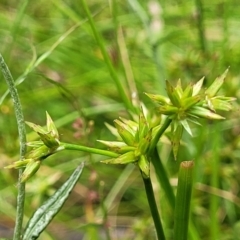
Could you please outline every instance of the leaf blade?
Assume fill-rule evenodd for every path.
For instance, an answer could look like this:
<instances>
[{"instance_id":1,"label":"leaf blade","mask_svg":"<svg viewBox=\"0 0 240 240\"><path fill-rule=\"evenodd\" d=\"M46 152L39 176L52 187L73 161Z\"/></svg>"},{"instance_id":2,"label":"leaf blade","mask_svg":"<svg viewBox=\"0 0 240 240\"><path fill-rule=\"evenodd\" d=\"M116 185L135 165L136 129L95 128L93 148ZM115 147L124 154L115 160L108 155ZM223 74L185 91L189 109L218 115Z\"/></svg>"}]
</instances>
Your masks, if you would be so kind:
<instances>
[{"instance_id":1,"label":"leaf blade","mask_svg":"<svg viewBox=\"0 0 240 240\"><path fill-rule=\"evenodd\" d=\"M30 219L27 224L22 240L37 239L41 233L47 226L51 221L53 218L59 211L67 199L71 191L77 182L81 175L84 166L83 162L80 166L78 166L66 182L55 192L53 196L49 199L39 208L37 210Z\"/></svg>"}]
</instances>

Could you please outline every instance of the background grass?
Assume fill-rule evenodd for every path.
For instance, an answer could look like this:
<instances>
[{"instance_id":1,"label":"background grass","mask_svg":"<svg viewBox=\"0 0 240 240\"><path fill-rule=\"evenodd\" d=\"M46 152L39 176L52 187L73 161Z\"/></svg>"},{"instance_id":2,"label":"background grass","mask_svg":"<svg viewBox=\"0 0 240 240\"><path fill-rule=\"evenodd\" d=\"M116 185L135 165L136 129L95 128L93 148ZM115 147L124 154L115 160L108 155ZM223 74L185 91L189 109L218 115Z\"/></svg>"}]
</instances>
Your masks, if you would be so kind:
<instances>
[{"instance_id":1,"label":"background grass","mask_svg":"<svg viewBox=\"0 0 240 240\"><path fill-rule=\"evenodd\" d=\"M39 1L4 1L0 2L0 50L14 77L19 84L18 89L26 120L40 124L45 124L45 111L47 110L57 124L63 141L84 144L96 147L102 147L96 139L115 139L105 127L104 122L112 124L112 120L120 116L127 116L126 108L108 69L80 1L43 0ZM172 1L114 0L108 1L92 0L87 2L97 28L114 69L129 99L134 91L138 92L138 97L150 110L155 108L142 92L164 93L165 78L175 83L180 77L185 85L191 81L195 82L206 75L205 86L207 86L230 65L230 71L222 90L225 95L239 97L240 37L239 33L240 15L240 6L235 0L193 1ZM89 162L80 181L67 202L43 235L41 239L77 239L81 236L85 239L106 239L106 229L109 225L111 239L154 239L153 225L142 182L138 172L132 165L127 167L106 165L99 163L101 156L82 154L78 152L64 152L47 159L44 165L34 178L27 184L25 223L37 207L55 191L81 161ZM240 148L238 107L238 100L233 112L225 114L227 120L218 123L202 122L202 127L194 126L194 138L185 134L177 162L175 162L168 142L162 142L160 154L175 188L178 168L180 161L194 159L196 168L192 205L192 220L197 232L191 235L193 239L239 239L240 226L239 169ZM4 167L18 158L18 136L12 103L9 96L4 97L7 88L1 75L0 94L1 99L0 112L0 168ZM1 237L10 237L15 218L17 171L1 170L0 177L0 211ZM172 212L152 171L157 201L161 210L168 238L172 236ZM28 128L28 141L37 138ZM102 217L106 211L106 219Z\"/></svg>"}]
</instances>

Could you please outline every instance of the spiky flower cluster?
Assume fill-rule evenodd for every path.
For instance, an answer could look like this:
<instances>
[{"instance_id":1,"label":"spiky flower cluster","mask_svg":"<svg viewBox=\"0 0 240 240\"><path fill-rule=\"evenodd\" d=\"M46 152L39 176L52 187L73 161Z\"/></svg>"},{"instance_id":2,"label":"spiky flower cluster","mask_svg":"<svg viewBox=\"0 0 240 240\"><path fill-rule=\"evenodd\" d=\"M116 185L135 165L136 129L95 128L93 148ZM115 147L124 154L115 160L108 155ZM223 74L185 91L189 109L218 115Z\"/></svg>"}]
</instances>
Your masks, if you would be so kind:
<instances>
[{"instance_id":1,"label":"spiky flower cluster","mask_svg":"<svg viewBox=\"0 0 240 240\"><path fill-rule=\"evenodd\" d=\"M172 121L171 126L171 139L173 147L173 151L175 159L176 159L181 137L184 129L192 136L192 132L188 122L199 124L198 119L201 118L216 120L224 119L225 118L215 112L218 110L228 111L231 110L232 106L230 102L236 99L235 98L222 96L216 96L223 83L228 71L228 68L220 77L216 78L214 82L205 91L201 91L204 78L200 79L195 85L189 84L184 90L181 84L181 80L179 80L176 87L174 87L166 80L166 89L168 98L162 95L146 94L149 98L158 103L157 111L161 114L167 115Z\"/></svg>"},{"instance_id":2,"label":"spiky flower cluster","mask_svg":"<svg viewBox=\"0 0 240 240\"><path fill-rule=\"evenodd\" d=\"M102 161L103 163L112 164L122 164L135 163L140 169L142 173L143 177L148 178L150 169L149 164L148 154L147 153L151 143L153 137L158 128L158 127L151 126L147 120L142 108L141 109L138 122L137 122L123 118L116 119L114 122L115 128L111 128L111 132L115 134L122 141L109 141L97 140L107 146L110 150L119 154L119 156L115 158Z\"/></svg>"},{"instance_id":3,"label":"spiky flower cluster","mask_svg":"<svg viewBox=\"0 0 240 240\"><path fill-rule=\"evenodd\" d=\"M5 167L6 168L25 168L25 169L21 177L21 182L25 182L32 176L37 172L40 167L42 160L46 159L46 158L59 150L60 143L59 140L59 135L57 130L51 118L48 113L46 113L47 119L47 130L40 126L30 122L26 122L26 124L30 127L40 136L41 140L42 141L36 141L27 143L27 145L33 148L29 153L27 153L24 160L17 161L10 165Z\"/></svg>"}]
</instances>

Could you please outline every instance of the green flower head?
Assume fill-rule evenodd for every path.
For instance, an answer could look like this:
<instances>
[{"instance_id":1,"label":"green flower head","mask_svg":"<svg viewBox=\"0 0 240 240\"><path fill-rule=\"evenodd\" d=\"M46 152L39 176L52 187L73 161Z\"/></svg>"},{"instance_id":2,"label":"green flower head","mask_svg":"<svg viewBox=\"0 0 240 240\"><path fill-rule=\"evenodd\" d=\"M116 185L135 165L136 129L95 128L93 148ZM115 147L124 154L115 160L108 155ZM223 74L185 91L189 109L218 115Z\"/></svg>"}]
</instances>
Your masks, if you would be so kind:
<instances>
[{"instance_id":1,"label":"green flower head","mask_svg":"<svg viewBox=\"0 0 240 240\"><path fill-rule=\"evenodd\" d=\"M150 173L150 167L149 160L147 157L147 153L153 136L155 131L154 131L156 127L154 127L155 123L152 125L147 121L146 116L142 108L138 117L138 121L134 121L123 118L116 119L114 122L116 128L110 127L111 132L120 140L118 141L106 141L98 140L102 143L107 146L110 150L119 154L119 156L115 158L102 161L103 163L114 164L122 164L135 163L140 169L142 173L143 177L148 178Z\"/></svg>"},{"instance_id":2,"label":"green flower head","mask_svg":"<svg viewBox=\"0 0 240 240\"><path fill-rule=\"evenodd\" d=\"M192 136L192 132L188 122L199 124L198 119L203 118L215 120L220 120L225 118L215 112L218 110L228 111L232 109L231 101L235 100L235 98L222 96L216 96L223 83L228 71L228 68L220 77L216 78L209 88L202 92L202 86L204 78L200 79L196 84L188 84L185 89L182 88L181 79L174 88L167 80L166 82L166 89L168 97L146 93L147 96L158 104L158 112L161 114L166 115L172 120L171 127L171 139L173 147L173 151L175 159L176 159L181 137L184 129Z\"/></svg>"}]
</instances>

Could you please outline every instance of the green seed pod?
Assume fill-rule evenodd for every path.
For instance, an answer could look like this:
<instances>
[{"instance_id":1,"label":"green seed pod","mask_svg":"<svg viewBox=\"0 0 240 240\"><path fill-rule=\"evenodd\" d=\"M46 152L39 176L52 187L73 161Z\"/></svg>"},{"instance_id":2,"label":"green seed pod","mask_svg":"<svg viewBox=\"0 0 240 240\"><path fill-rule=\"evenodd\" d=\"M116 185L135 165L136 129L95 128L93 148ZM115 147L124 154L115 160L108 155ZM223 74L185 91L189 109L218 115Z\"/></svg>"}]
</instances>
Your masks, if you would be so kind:
<instances>
[{"instance_id":1,"label":"green seed pod","mask_svg":"<svg viewBox=\"0 0 240 240\"><path fill-rule=\"evenodd\" d=\"M170 102L169 98L166 97L161 95L157 95L153 94L145 93L150 99L161 105L169 104Z\"/></svg>"},{"instance_id":2,"label":"green seed pod","mask_svg":"<svg viewBox=\"0 0 240 240\"><path fill-rule=\"evenodd\" d=\"M179 94L167 80L166 83L166 88L168 96L169 97L171 101L174 106L179 107L181 106L181 103Z\"/></svg>"},{"instance_id":3,"label":"green seed pod","mask_svg":"<svg viewBox=\"0 0 240 240\"><path fill-rule=\"evenodd\" d=\"M131 120L126 119L121 117L118 118L125 124L126 129L130 130L128 131L130 132L134 135L138 128L138 124L135 122Z\"/></svg>"},{"instance_id":4,"label":"green seed pod","mask_svg":"<svg viewBox=\"0 0 240 240\"><path fill-rule=\"evenodd\" d=\"M192 96L193 92L193 87L192 83L189 83L183 92L182 98L188 98Z\"/></svg>"},{"instance_id":5,"label":"green seed pod","mask_svg":"<svg viewBox=\"0 0 240 240\"><path fill-rule=\"evenodd\" d=\"M49 114L47 113L49 112L46 112L47 122L47 128L48 132L50 132L52 137L56 138L54 139L59 139L59 136L58 131L56 127Z\"/></svg>"},{"instance_id":6,"label":"green seed pod","mask_svg":"<svg viewBox=\"0 0 240 240\"><path fill-rule=\"evenodd\" d=\"M225 79L229 69L227 69L221 76L217 77L207 90L206 89L205 94L209 96L210 97L214 97L221 87L224 82Z\"/></svg>"},{"instance_id":7,"label":"green seed pod","mask_svg":"<svg viewBox=\"0 0 240 240\"><path fill-rule=\"evenodd\" d=\"M29 162L26 167L21 177L21 181L22 183L27 181L30 178L37 172L40 167L41 163L40 161L35 161L33 160Z\"/></svg>"},{"instance_id":8,"label":"green seed pod","mask_svg":"<svg viewBox=\"0 0 240 240\"><path fill-rule=\"evenodd\" d=\"M101 161L102 163L111 164L126 164L135 162L137 160L133 151L132 151L125 153L116 158L112 159L109 159Z\"/></svg>"},{"instance_id":9,"label":"green seed pod","mask_svg":"<svg viewBox=\"0 0 240 240\"><path fill-rule=\"evenodd\" d=\"M115 126L117 129L119 134L122 138L125 143L130 146L134 146L135 141L133 140L135 139L133 135L129 130L130 129L126 126L127 125L118 120L114 120Z\"/></svg>"},{"instance_id":10,"label":"green seed pod","mask_svg":"<svg viewBox=\"0 0 240 240\"><path fill-rule=\"evenodd\" d=\"M225 119L225 118L205 108L199 106L195 106L193 107L189 110L189 112L190 114L195 115L199 117L205 118L207 119L218 120Z\"/></svg>"},{"instance_id":11,"label":"green seed pod","mask_svg":"<svg viewBox=\"0 0 240 240\"><path fill-rule=\"evenodd\" d=\"M25 121L25 123L37 133L39 134L39 133L43 134L47 134L48 132L42 127L36 124L29 122Z\"/></svg>"},{"instance_id":12,"label":"green seed pod","mask_svg":"<svg viewBox=\"0 0 240 240\"><path fill-rule=\"evenodd\" d=\"M3 167L6 169L13 169L11 168L17 169L26 167L29 162L33 160L31 159L23 159L25 160L21 160L17 161L10 165Z\"/></svg>"},{"instance_id":13,"label":"green seed pod","mask_svg":"<svg viewBox=\"0 0 240 240\"><path fill-rule=\"evenodd\" d=\"M146 157L143 155L141 155L139 161L137 163L142 173L142 176L145 178L149 178L150 176L150 164Z\"/></svg>"},{"instance_id":14,"label":"green seed pod","mask_svg":"<svg viewBox=\"0 0 240 240\"><path fill-rule=\"evenodd\" d=\"M120 154L135 150L135 147L132 147L125 144L124 142L110 141L96 140L99 142L109 147L110 150L117 153L122 153Z\"/></svg>"},{"instance_id":15,"label":"green seed pod","mask_svg":"<svg viewBox=\"0 0 240 240\"><path fill-rule=\"evenodd\" d=\"M138 132L139 134L138 138L139 136L138 140L142 140L140 139L143 138L147 133L149 129L148 127L148 123L143 111L142 106L141 109L139 116L139 128Z\"/></svg>"},{"instance_id":16,"label":"green seed pod","mask_svg":"<svg viewBox=\"0 0 240 240\"><path fill-rule=\"evenodd\" d=\"M137 148L135 152L136 157L137 156L141 155L146 154L147 151L150 145L150 144L152 137L152 129L150 129L146 136L144 138L140 139L140 141Z\"/></svg>"},{"instance_id":17,"label":"green seed pod","mask_svg":"<svg viewBox=\"0 0 240 240\"><path fill-rule=\"evenodd\" d=\"M211 101L214 109L218 110L227 111L231 110L232 108L232 104L229 102L228 101L215 98L216 99L212 98Z\"/></svg>"},{"instance_id":18,"label":"green seed pod","mask_svg":"<svg viewBox=\"0 0 240 240\"><path fill-rule=\"evenodd\" d=\"M25 157L28 159L43 160L52 154L52 153L48 147L44 145L38 148L34 149L28 153L27 153Z\"/></svg>"},{"instance_id":19,"label":"green seed pod","mask_svg":"<svg viewBox=\"0 0 240 240\"><path fill-rule=\"evenodd\" d=\"M181 81L181 80L180 78L177 82L177 84L175 88L174 87L174 91L177 95L180 100L183 96L183 91Z\"/></svg>"},{"instance_id":20,"label":"green seed pod","mask_svg":"<svg viewBox=\"0 0 240 240\"><path fill-rule=\"evenodd\" d=\"M168 105L164 105L166 106L162 106L158 108L158 109L161 114L168 115L172 115L177 113L178 112L178 108L174 106Z\"/></svg>"},{"instance_id":21,"label":"green seed pod","mask_svg":"<svg viewBox=\"0 0 240 240\"><path fill-rule=\"evenodd\" d=\"M58 147L60 143L59 140L54 137L53 137L51 133L44 134L38 133L41 139L46 146L51 149L53 148L57 148Z\"/></svg>"},{"instance_id":22,"label":"green seed pod","mask_svg":"<svg viewBox=\"0 0 240 240\"><path fill-rule=\"evenodd\" d=\"M183 109L185 110L189 109L193 106L197 104L201 99L202 98L198 95L196 96L190 97L183 99L182 104Z\"/></svg>"}]
</instances>

